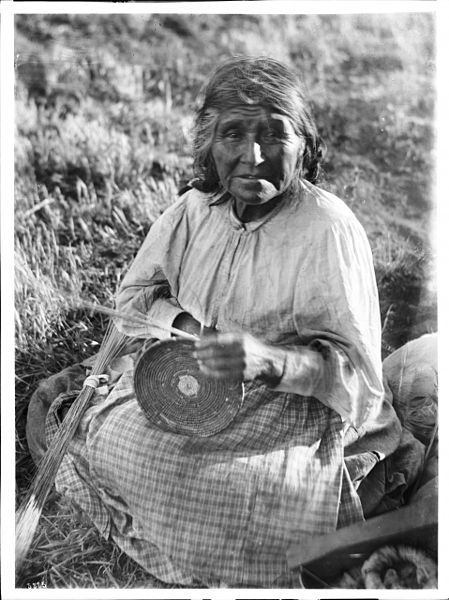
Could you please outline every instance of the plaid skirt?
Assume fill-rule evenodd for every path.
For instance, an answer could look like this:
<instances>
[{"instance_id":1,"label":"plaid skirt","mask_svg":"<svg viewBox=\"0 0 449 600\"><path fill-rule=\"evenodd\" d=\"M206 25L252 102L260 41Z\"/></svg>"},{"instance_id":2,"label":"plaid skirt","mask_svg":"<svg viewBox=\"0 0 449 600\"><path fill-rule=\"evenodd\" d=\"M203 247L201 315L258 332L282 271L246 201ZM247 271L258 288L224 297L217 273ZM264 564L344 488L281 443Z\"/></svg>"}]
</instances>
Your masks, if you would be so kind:
<instances>
[{"instance_id":1,"label":"plaid skirt","mask_svg":"<svg viewBox=\"0 0 449 600\"><path fill-rule=\"evenodd\" d=\"M154 576L165 582L190 586L198 583L212 587L290 587L285 551L292 544L307 544L309 536L326 533L363 518L360 500L351 482L344 460L344 428L340 415L313 398L271 391L264 386L252 383L246 386L244 405L234 421L224 430L208 438L194 438L159 430L147 421L135 398L132 370L125 372L110 393L97 392L93 402L86 412L57 475L56 489L70 497L87 513L104 536L113 538L120 547ZM58 405L55 401L47 417L47 440L59 425Z\"/></svg>"}]
</instances>

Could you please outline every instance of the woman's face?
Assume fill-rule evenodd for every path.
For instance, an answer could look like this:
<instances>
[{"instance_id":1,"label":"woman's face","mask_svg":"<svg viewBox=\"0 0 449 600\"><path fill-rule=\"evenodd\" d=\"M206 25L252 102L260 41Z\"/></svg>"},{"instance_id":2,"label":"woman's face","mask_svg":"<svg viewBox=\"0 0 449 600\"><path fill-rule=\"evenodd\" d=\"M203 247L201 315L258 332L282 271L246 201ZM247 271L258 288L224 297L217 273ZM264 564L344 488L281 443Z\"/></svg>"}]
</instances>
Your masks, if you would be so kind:
<instances>
[{"instance_id":1,"label":"woman's face","mask_svg":"<svg viewBox=\"0 0 449 600\"><path fill-rule=\"evenodd\" d=\"M298 157L304 150L304 140L297 135L289 118L284 115L258 105L252 106L243 105L223 111L219 118L212 147L212 154L221 184L236 200L238 204L255 206L264 204L283 193L287 189L295 175Z\"/></svg>"}]
</instances>

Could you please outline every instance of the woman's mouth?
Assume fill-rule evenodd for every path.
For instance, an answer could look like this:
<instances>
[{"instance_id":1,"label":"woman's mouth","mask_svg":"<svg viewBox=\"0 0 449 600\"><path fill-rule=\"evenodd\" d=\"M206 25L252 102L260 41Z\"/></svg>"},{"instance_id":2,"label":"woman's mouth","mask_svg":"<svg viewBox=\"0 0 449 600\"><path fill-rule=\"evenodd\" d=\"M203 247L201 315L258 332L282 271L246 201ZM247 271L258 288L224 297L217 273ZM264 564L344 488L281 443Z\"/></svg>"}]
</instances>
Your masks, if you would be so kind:
<instances>
[{"instance_id":1,"label":"woman's mouth","mask_svg":"<svg viewBox=\"0 0 449 600\"><path fill-rule=\"evenodd\" d=\"M236 178L244 180L256 181L259 180L266 179L265 177L258 175L242 174L244 175L240 175L236 176Z\"/></svg>"}]
</instances>

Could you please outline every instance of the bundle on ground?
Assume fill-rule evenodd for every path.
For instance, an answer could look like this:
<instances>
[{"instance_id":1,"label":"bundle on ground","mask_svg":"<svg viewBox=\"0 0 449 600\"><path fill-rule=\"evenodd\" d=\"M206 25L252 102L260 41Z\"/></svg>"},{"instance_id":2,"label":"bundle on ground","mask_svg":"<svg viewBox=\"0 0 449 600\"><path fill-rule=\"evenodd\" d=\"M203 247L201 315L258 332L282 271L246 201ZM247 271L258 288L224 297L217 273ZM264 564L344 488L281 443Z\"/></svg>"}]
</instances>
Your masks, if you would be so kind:
<instances>
[{"instance_id":1,"label":"bundle on ground","mask_svg":"<svg viewBox=\"0 0 449 600\"><path fill-rule=\"evenodd\" d=\"M53 438L44 457L39 465L38 470L26 495L16 513L16 570L19 571L30 547L48 494L55 480L58 470L68 446L80 422L86 408L94 394L107 365L116 357L125 346L128 339L124 334L120 333L114 325L110 322L90 375L86 380L80 393L71 406L58 432Z\"/></svg>"}]
</instances>

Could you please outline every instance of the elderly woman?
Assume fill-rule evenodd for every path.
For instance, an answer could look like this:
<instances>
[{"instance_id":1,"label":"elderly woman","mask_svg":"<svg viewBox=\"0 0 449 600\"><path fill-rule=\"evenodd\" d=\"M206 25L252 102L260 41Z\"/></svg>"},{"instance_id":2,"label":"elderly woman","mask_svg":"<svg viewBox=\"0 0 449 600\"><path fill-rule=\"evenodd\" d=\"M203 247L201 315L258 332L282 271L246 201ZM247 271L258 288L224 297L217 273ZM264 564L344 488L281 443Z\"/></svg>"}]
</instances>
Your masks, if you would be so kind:
<instances>
[{"instance_id":1,"label":"elderly woman","mask_svg":"<svg viewBox=\"0 0 449 600\"><path fill-rule=\"evenodd\" d=\"M382 381L378 298L370 249L364 230L348 207L337 197L315 186L323 148L297 76L279 62L265 58L233 58L217 68L202 91L195 121L194 158L195 179L179 199L155 222L123 282L117 298L118 310L157 324L199 334L205 328L195 351L200 368L207 377L244 381L244 402L235 419L225 429L210 437L199 438L162 431L147 421L135 398L132 369L125 371L113 390L89 408L58 474L57 486L80 505L104 535L112 537L124 551L162 581L187 585L199 582L211 586L286 586L289 581L285 552L290 544L306 544L309 536L326 533L394 506L405 486L404 476L396 477L388 457L405 446L398 417L385 395ZM131 337L162 338L160 328L136 326L125 320L118 326Z\"/></svg>"}]
</instances>

